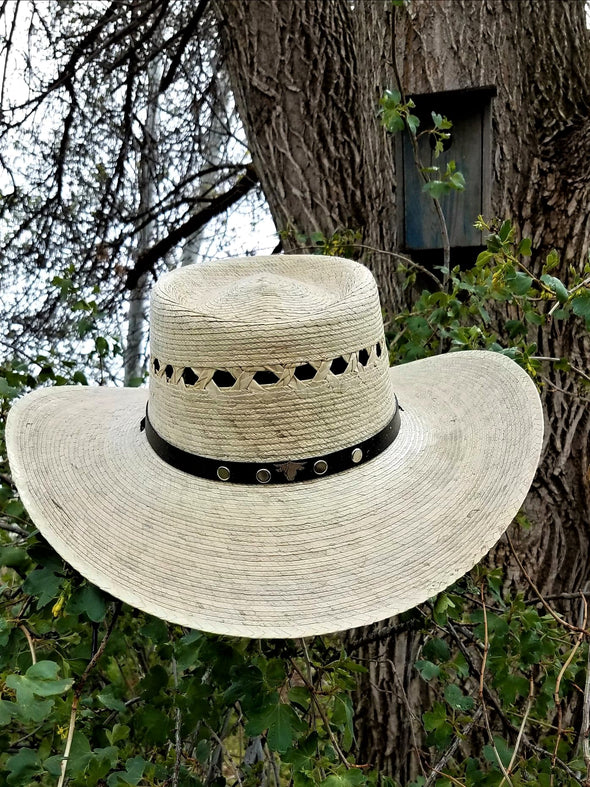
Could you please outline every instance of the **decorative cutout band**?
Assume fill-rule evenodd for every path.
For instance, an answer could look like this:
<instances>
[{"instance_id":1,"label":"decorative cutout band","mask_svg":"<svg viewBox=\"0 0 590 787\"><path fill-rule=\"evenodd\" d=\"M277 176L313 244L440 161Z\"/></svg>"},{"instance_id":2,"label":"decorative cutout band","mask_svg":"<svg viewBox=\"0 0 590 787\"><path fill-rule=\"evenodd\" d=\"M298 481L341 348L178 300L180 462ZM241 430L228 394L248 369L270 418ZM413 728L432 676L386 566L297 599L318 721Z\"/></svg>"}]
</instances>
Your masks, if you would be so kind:
<instances>
[{"instance_id":1,"label":"decorative cutout band","mask_svg":"<svg viewBox=\"0 0 590 787\"><path fill-rule=\"evenodd\" d=\"M140 429L145 431L148 442L157 455L167 463L177 469L195 476L211 480L241 484L281 484L306 481L335 474L367 462L374 458L386 449L396 438L400 428L400 408L396 399L395 413L389 423L379 432L366 440L344 449L311 458L273 462L237 462L213 459L186 452L169 443L156 432L149 419L147 406L145 417L141 420Z\"/></svg>"},{"instance_id":2,"label":"decorative cutout band","mask_svg":"<svg viewBox=\"0 0 590 787\"><path fill-rule=\"evenodd\" d=\"M196 366L177 366L157 357L152 358L150 364L150 373L168 383L181 386L188 390L216 390L221 392L236 390L274 391L282 387L303 384L322 379L334 379L346 374L353 374L363 370L371 364L382 363L388 367L386 347L384 337L375 344L334 358L289 364L272 364L265 368L244 368L240 367L216 368Z\"/></svg>"}]
</instances>

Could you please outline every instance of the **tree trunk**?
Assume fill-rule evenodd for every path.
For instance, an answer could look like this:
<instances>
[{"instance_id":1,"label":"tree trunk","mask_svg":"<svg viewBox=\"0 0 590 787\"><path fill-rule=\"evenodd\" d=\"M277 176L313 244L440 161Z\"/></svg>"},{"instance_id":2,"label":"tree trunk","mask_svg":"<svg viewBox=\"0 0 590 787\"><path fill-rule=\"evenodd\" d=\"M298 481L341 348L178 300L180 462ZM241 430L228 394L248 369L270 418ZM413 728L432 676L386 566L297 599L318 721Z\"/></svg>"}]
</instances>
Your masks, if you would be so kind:
<instances>
[{"instance_id":1,"label":"tree trunk","mask_svg":"<svg viewBox=\"0 0 590 787\"><path fill-rule=\"evenodd\" d=\"M162 74L162 68L158 61L153 61L148 65L146 118L143 128L143 140L139 159L138 180L139 206L138 212L141 222L144 216L148 215L156 200L157 191L156 178L156 166L159 109L158 102L159 97L158 88ZM125 372L124 381L125 385L136 384L143 376L145 369L145 343L147 322L148 299L150 284L149 274L145 273L140 277L129 298L128 325L125 353ZM153 221L144 224L138 234L138 246L136 252L137 257L155 244L155 227Z\"/></svg>"},{"instance_id":2,"label":"tree trunk","mask_svg":"<svg viewBox=\"0 0 590 787\"><path fill-rule=\"evenodd\" d=\"M217 11L232 85L255 165L276 224L291 248L290 230L308 235L317 230L327 235L346 227L361 231L364 244L391 251L397 246L393 146L384 136L376 116L379 95L385 87L395 87L394 50L404 91L412 94L494 85L492 215L512 219L538 252L531 264L540 272L542 255L555 246L562 258L556 274L567 281L569 265L581 272L590 240L588 153L590 149L590 126L588 122L590 53L582 0L455 0L451 3L415 0L407 7L394 10L389 2L347 2L343 0L256 0L218 0ZM525 507L535 527L524 533L513 528L512 535L528 569L545 592L573 591L585 586L590 556L588 449L590 422L587 401L581 400L573 374L565 375L547 361L543 370L547 434L542 464ZM419 713L422 689L413 669L420 637L410 632L364 648L362 656L374 660L358 706L360 758L405 783L417 773L412 709ZM540 357L569 358L574 365L586 370L590 349L584 333L571 321L542 328L536 338ZM395 309L403 305L403 296L386 255L366 253L361 256L377 276L385 306ZM490 559L507 566L510 578L521 581L502 540Z\"/></svg>"},{"instance_id":3,"label":"tree trunk","mask_svg":"<svg viewBox=\"0 0 590 787\"><path fill-rule=\"evenodd\" d=\"M210 117L208 126L202 130L200 154L203 160L203 168L212 167L211 173L201 177L199 187L199 198L211 198L215 193L218 178L215 169L221 165L226 155L227 135L226 127L227 107L230 92L226 73L218 70L213 79L210 89ZM182 247L181 266L197 263L203 259L203 247L206 236L205 226L189 237ZM197 213L201 206L197 204L193 214Z\"/></svg>"},{"instance_id":4,"label":"tree trunk","mask_svg":"<svg viewBox=\"0 0 590 787\"><path fill-rule=\"evenodd\" d=\"M216 7L221 22L220 31L237 108L245 128L254 164L285 249L296 250L309 244L312 233L321 232L326 238L343 229L359 231L363 244L388 251L396 246L395 196L392 146L377 118L378 98L387 73L387 60L390 53L390 9L387 3L360 3L353 14L348 0L330 0L318 2L267 0L245 3L240 0L218 0ZM394 302L403 296L387 255L367 252L364 257L371 255L371 265L387 301ZM373 47L365 46L370 35Z\"/></svg>"}]
</instances>

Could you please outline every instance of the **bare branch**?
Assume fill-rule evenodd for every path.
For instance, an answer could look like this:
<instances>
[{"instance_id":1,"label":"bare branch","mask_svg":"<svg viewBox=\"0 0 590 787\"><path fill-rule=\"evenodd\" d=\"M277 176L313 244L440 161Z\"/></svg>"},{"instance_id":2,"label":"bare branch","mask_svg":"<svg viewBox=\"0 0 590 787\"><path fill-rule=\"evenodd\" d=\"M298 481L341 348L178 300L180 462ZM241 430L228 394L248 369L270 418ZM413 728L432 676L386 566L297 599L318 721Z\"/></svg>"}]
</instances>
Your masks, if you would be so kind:
<instances>
[{"instance_id":1,"label":"bare branch","mask_svg":"<svg viewBox=\"0 0 590 787\"><path fill-rule=\"evenodd\" d=\"M164 93L172 83L181 61L182 56L190 40L196 31L210 0L200 0L194 13L185 26L182 32L182 36L179 42L178 46L171 59L168 69L161 79L158 90L159 93Z\"/></svg>"},{"instance_id":2,"label":"bare branch","mask_svg":"<svg viewBox=\"0 0 590 787\"><path fill-rule=\"evenodd\" d=\"M127 290L132 290L136 287L140 277L145 273L153 271L153 266L178 244L182 240L192 235L208 223L211 219L227 210L249 192L260 180L252 165L247 165L245 173L232 188L212 201L209 206L195 214L191 218L171 232L164 238L138 257L136 264L129 272L125 286Z\"/></svg>"}]
</instances>

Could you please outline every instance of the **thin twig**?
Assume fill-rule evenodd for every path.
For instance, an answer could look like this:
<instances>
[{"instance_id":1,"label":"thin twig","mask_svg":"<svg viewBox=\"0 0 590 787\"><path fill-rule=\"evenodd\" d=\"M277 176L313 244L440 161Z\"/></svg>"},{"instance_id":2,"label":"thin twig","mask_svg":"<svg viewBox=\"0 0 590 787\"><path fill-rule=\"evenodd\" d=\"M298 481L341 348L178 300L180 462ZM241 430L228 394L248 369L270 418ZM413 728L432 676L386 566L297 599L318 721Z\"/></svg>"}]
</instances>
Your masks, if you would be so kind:
<instances>
[{"instance_id":1,"label":"thin twig","mask_svg":"<svg viewBox=\"0 0 590 787\"><path fill-rule=\"evenodd\" d=\"M312 667L308 649L304 638L301 638L301 643L304 654L308 676L309 683L313 686L313 680ZM310 709L310 728L315 730L315 705L316 704L312 703Z\"/></svg>"},{"instance_id":2,"label":"thin twig","mask_svg":"<svg viewBox=\"0 0 590 787\"><path fill-rule=\"evenodd\" d=\"M316 694L315 688L301 671L292 657L290 661L294 669L298 674L310 692L311 697L323 721L333 747L340 758L346 769L350 769L351 766L341 749L331 729L329 720Z\"/></svg>"},{"instance_id":3,"label":"thin twig","mask_svg":"<svg viewBox=\"0 0 590 787\"><path fill-rule=\"evenodd\" d=\"M557 677L554 693L554 699L558 714L558 728L553 755L552 764L554 768L562 732L562 704L559 695L561 681L566 670L582 642L585 636L585 632L587 621L588 606L585 596L581 594L583 606L583 616L582 625L576 641L567 659L563 665Z\"/></svg>"},{"instance_id":4,"label":"thin twig","mask_svg":"<svg viewBox=\"0 0 590 787\"><path fill-rule=\"evenodd\" d=\"M358 248L393 257L415 268L433 280L439 289L444 289L443 283L429 270L408 256L397 252L383 250L369 245L355 243L351 245L355 248Z\"/></svg>"},{"instance_id":5,"label":"thin twig","mask_svg":"<svg viewBox=\"0 0 590 787\"><path fill-rule=\"evenodd\" d=\"M70 716L67 739L61 763L60 775L57 787L63 787L65 782L67 765L71 748L76 722L77 710L84 686L92 670L104 651L112 633L121 609L121 603L119 600L115 605L112 618L102 641L96 652L90 660L83 674L74 685L74 694Z\"/></svg>"},{"instance_id":6,"label":"thin twig","mask_svg":"<svg viewBox=\"0 0 590 787\"><path fill-rule=\"evenodd\" d=\"M182 717L180 709L177 703L175 710L175 761L171 784L171 787L178 787L179 783L180 769L182 753L182 746L181 731ZM172 667L175 689L178 689L178 674L176 661L173 657L172 662Z\"/></svg>"},{"instance_id":7,"label":"thin twig","mask_svg":"<svg viewBox=\"0 0 590 787\"><path fill-rule=\"evenodd\" d=\"M28 642L31 654L32 662L33 666L37 662L35 650L33 640L30 633L27 628L24 624L19 624L19 627L23 632Z\"/></svg>"},{"instance_id":8,"label":"thin twig","mask_svg":"<svg viewBox=\"0 0 590 787\"><path fill-rule=\"evenodd\" d=\"M430 774L424 783L423 787L433 787L437 779L437 776L441 773L455 753L464 738L468 736L473 728L478 722L483 713L483 708L480 706L476 711L470 721L462 730L460 735L456 735L450 745L436 764L431 770ZM448 774L444 774L449 778Z\"/></svg>"},{"instance_id":9,"label":"thin twig","mask_svg":"<svg viewBox=\"0 0 590 787\"><path fill-rule=\"evenodd\" d=\"M530 677L529 684L529 693L522 721L518 733L514 749L507 770L510 775L513 770L519 748L524 735L526 725L533 702L534 696L534 682L532 677ZM502 787L506 778L503 777L498 787Z\"/></svg>"},{"instance_id":10,"label":"thin twig","mask_svg":"<svg viewBox=\"0 0 590 787\"><path fill-rule=\"evenodd\" d=\"M208 729L211 735L217 743L219 748L220 753L227 757L233 768L235 777L240 785L243 783L240 774L239 768L237 764L234 760L230 752L228 751L221 738L210 725L205 722L205 725Z\"/></svg>"},{"instance_id":11,"label":"thin twig","mask_svg":"<svg viewBox=\"0 0 590 787\"><path fill-rule=\"evenodd\" d=\"M433 769L433 773L437 776L441 776L450 781L454 784L459 785L459 787L465 787L465 784L449 774L445 773L441 771L437 771Z\"/></svg>"},{"instance_id":12,"label":"thin twig","mask_svg":"<svg viewBox=\"0 0 590 787\"><path fill-rule=\"evenodd\" d=\"M394 678L397 683L409 716L410 724L410 730L413 744L423 776L426 777L425 769L420 756L420 749L414 727L414 722L419 721L411 706L402 681L399 675L392 659L385 659L386 663L388 663L392 671Z\"/></svg>"},{"instance_id":13,"label":"thin twig","mask_svg":"<svg viewBox=\"0 0 590 787\"><path fill-rule=\"evenodd\" d=\"M571 300L571 296L580 289L584 287L590 283L590 277L588 277L581 282L570 290L568 292L568 298L566 302L562 303L558 301L554 304L548 313L548 317L551 317L558 308L567 304L567 302Z\"/></svg>"},{"instance_id":14,"label":"thin twig","mask_svg":"<svg viewBox=\"0 0 590 787\"><path fill-rule=\"evenodd\" d=\"M565 359L556 357L544 356L531 356L531 360L535 360L549 362L561 362ZM574 366L567 360L570 369L585 379L590 382L590 376L582 370Z\"/></svg>"},{"instance_id":15,"label":"thin twig","mask_svg":"<svg viewBox=\"0 0 590 787\"><path fill-rule=\"evenodd\" d=\"M346 644L347 651L356 650L367 644L384 640L395 634L408 631L417 630L424 626L424 620L416 617L387 626L371 632L365 636L356 638Z\"/></svg>"},{"instance_id":16,"label":"thin twig","mask_svg":"<svg viewBox=\"0 0 590 787\"><path fill-rule=\"evenodd\" d=\"M20 536L24 538L28 538L30 534L24 529L17 525L13 523L8 522L7 520L2 518L0 521L0 529L13 533Z\"/></svg>"},{"instance_id":17,"label":"thin twig","mask_svg":"<svg viewBox=\"0 0 590 787\"><path fill-rule=\"evenodd\" d=\"M484 647L480 672L479 695L482 699L484 688L484 677L486 668L487 656L489 648L488 628L487 619L487 612L483 588L483 583L480 587L480 593L484 624Z\"/></svg>"},{"instance_id":18,"label":"thin twig","mask_svg":"<svg viewBox=\"0 0 590 787\"><path fill-rule=\"evenodd\" d=\"M558 757L555 758L555 763L567 773L569 777L578 783L582 787L588 787L587 782L583 782L571 767L570 767L562 760ZM523 734L523 742L525 746L538 753L544 755L542 756L553 758L553 754L547 750L532 741Z\"/></svg>"},{"instance_id":19,"label":"thin twig","mask_svg":"<svg viewBox=\"0 0 590 787\"><path fill-rule=\"evenodd\" d=\"M586 766L586 780L590 785L590 646L588 650L586 675L584 693L582 721L581 734L583 756Z\"/></svg>"},{"instance_id":20,"label":"thin twig","mask_svg":"<svg viewBox=\"0 0 590 787\"><path fill-rule=\"evenodd\" d=\"M508 533L506 533L506 537L512 552L519 566L527 581L548 613L561 625L575 632L581 632L580 628L571 624L558 615L547 602L534 582L524 567L518 555L511 539ZM583 628L582 630L583 634L587 633Z\"/></svg>"},{"instance_id":21,"label":"thin twig","mask_svg":"<svg viewBox=\"0 0 590 787\"><path fill-rule=\"evenodd\" d=\"M504 765L496 746L490 724L484 694L484 679L487 656L489 648L489 637L486 607L482 583L480 590L482 602L484 629L484 650L483 654L480 674L479 697L483 713L484 721L489 738L489 742L494 752L496 759L506 781L510 787L513 787L509 774Z\"/></svg>"},{"instance_id":22,"label":"thin twig","mask_svg":"<svg viewBox=\"0 0 590 787\"><path fill-rule=\"evenodd\" d=\"M582 396L578 393L570 391L568 391L552 382L550 379L542 375L538 375L539 379L545 384L550 386L554 390L567 396L574 398L578 401L590 403L590 399L586 397Z\"/></svg>"}]
</instances>

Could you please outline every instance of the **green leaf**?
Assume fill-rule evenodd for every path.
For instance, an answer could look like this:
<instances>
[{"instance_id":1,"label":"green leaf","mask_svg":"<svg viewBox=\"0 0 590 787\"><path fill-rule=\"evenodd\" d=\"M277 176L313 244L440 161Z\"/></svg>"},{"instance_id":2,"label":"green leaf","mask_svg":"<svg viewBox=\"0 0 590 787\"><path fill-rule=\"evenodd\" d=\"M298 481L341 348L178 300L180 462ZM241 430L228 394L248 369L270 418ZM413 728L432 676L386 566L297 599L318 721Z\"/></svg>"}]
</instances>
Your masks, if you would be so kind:
<instances>
[{"instance_id":1,"label":"green leaf","mask_svg":"<svg viewBox=\"0 0 590 787\"><path fill-rule=\"evenodd\" d=\"M583 318L588 322L590 319L590 291L582 290L572 298L571 305L573 313Z\"/></svg>"},{"instance_id":2,"label":"green leaf","mask_svg":"<svg viewBox=\"0 0 590 787\"><path fill-rule=\"evenodd\" d=\"M525 256L526 257L531 256L532 250L531 238L523 238L520 242L517 249L517 255Z\"/></svg>"},{"instance_id":3,"label":"green leaf","mask_svg":"<svg viewBox=\"0 0 590 787\"><path fill-rule=\"evenodd\" d=\"M77 774L83 773L93 758L89 742L85 735L79 731L75 731L72 739L72 743L68 759L66 771L68 776L73 776ZM61 770L63 756L59 754L48 758L43 763L48 772L55 777L59 777Z\"/></svg>"},{"instance_id":4,"label":"green leaf","mask_svg":"<svg viewBox=\"0 0 590 787\"><path fill-rule=\"evenodd\" d=\"M311 778L303 772L294 772L293 777L293 787L316 787L317 781Z\"/></svg>"},{"instance_id":5,"label":"green leaf","mask_svg":"<svg viewBox=\"0 0 590 787\"><path fill-rule=\"evenodd\" d=\"M466 183L464 176L461 172L458 171L453 173L453 175L449 178L449 182L453 189L460 191L464 190Z\"/></svg>"},{"instance_id":6,"label":"green leaf","mask_svg":"<svg viewBox=\"0 0 590 787\"><path fill-rule=\"evenodd\" d=\"M116 697L113 692L114 690L113 686L107 686L105 690L99 693L97 696L98 701L105 707L111 710L115 710L123 713L127 707L124 701Z\"/></svg>"},{"instance_id":7,"label":"green leaf","mask_svg":"<svg viewBox=\"0 0 590 787\"><path fill-rule=\"evenodd\" d=\"M525 273L518 271L513 278L506 279L506 283L509 289L513 294L523 296L530 290L533 279Z\"/></svg>"},{"instance_id":8,"label":"green leaf","mask_svg":"<svg viewBox=\"0 0 590 787\"><path fill-rule=\"evenodd\" d=\"M429 732L436 730L446 723L447 719L447 710L444 704L436 701L432 710L424 713L422 717L425 730Z\"/></svg>"},{"instance_id":9,"label":"green leaf","mask_svg":"<svg viewBox=\"0 0 590 787\"><path fill-rule=\"evenodd\" d=\"M474 701L472 697L464 695L460 688L455 684L448 684L445 688L444 695L447 702L453 709L460 710L470 710L474 705Z\"/></svg>"},{"instance_id":10,"label":"green leaf","mask_svg":"<svg viewBox=\"0 0 590 787\"><path fill-rule=\"evenodd\" d=\"M504 739L499 736L493 736L494 743L502 764L506 767L509 765L512 755L513 750L509 747ZM497 766L497 757L492 746L486 744L483 748L484 755L487 761Z\"/></svg>"},{"instance_id":11,"label":"green leaf","mask_svg":"<svg viewBox=\"0 0 590 787\"><path fill-rule=\"evenodd\" d=\"M453 189L449 182L438 180L431 180L423 185L423 191L429 194L434 199L438 199L447 194Z\"/></svg>"},{"instance_id":12,"label":"green leaf","mask_svg":"<svg viewBox=\"0 0 590 787\"><path fill-rule=\"evenodd\" d=\"M15 787L28 787L32 784L31 778L44 772L37 752L27 748L22 748L16 755L9 757L6 763L6 768L10 775L6 778L6 783Z\"/></svg>"},{"instance_id":13,"label":"green leaf","mask_svg":"<svg viewBox=\"0 0 590 787\"><path fill-rule=\"evenodd\" d=\"M303 686L294 686L289 690L288 695L289 701L300 706L305 710L307 710L311 700L309 690Z\"/></svg>"},{"instance_id":14,"label":"green leaf","mask_svg":"<svg viewBox=\"0 0 590 787\"><path fill-rule=\"evenodd\" d=\"M147 745L163 746L167 741L171 732L172 726L172 721L163 711L150 705L147 705L137 710L133 717L133 724L142 741Z\"/></svg>"},{"instance_id":15,"label":"green leaf","mask_svg":"<svg viewBox=\"0 0 590 787\"><path fill-rule=\"evenodd\" d=\"M478 256L476 260L476 265L481 266L485 265L489 260L493 258L494 254L490 251L482 251Z\"/></svg>"},{"instance_id":16,"label":"green leaf","mask_svg":"<svg viewBox=\"0 0 590 787\"><path fill-rule=\"evenodd\" d=\"M230 674L232 682L228 689L224 693L224 701L229 704L239 701L243 703L245 712L248 713L249 709L257 709L260 707L264 693L265 682L264 677L260 669L254 665L241 665L232 667Z\"/></svg>"},{"instance_id":17,"label":"green leaf","mask_svg":"<svg viewBox=\"0 0 590 787\"><path fill-rule=\"evenodd\" d=\"M270 748L278 752L285 752L293 743L299 733L307 729L307 726L298 716L290 705L281 703L277 693L274 702L265 705L256 712L251 712L246 727L247 735L260 735L264 730L268 730L267 739Z\"/></svg>"},{"instance_id":18,"label":"green leaf","mask_svg":"<svg viewBox=\"0 0 590 787\"><path fill-rule=\"evenodd\" d=\"M548 254L545 262L544 269L547 272L553 269L558 266L560 261L560 257L557 251L553 248Z\"/></svg>"},{"instance_id":19,"label":"green leaf","mask_svg":"<svg viewBox=\"0 0 590 787\"><path fill-rule=\"evenodd\" d=\"M362 770L352 768L348 770L343 770L339 773L335 773L330 775L324 780L319 783L322 787L356 787L367 783Z\"/></svg>"},{"instance_id":20,"label":"green leaf","mask_svg":"<svg viewBox=\"0 0 590 787\"><path fill-rule=\"evenodd\" d=\"M508 240L512 227L510 220L505 220L502 225L498 233L500 238L503 243Z\"/></svg>"},{"instance_id":21,"label":"green leaf","mask_svg":"<svg viewBox=\"0 0 590 787\"><path fill-rule=\"evenodd\" d=\"M437 129L444 130L452 129L453 123L444 116L441 115L432 111L431 116L434 124Z\"/></svg>"},{"instance_id":22,"label":"green leaf","mask_svg":"<svg viewBox=\"0 0 590 787\"><path fill-rule=\"evenodd\" d=\"M318 734L314 731L311 735L299 742L296 747L289 748L281 758L282 761L293 765L295 771L312 771L316 763L318 740Z\"/></svg>"},{"instance_id":23,"label":"green leaf","mask_svg":"<svg viewBox=\"0 0 590 787\"><path fill-rule=\"evenodd\" d=\"M416 115L409 114L406 119L407 124L411 132L411 133L415 135L420 124L420 120Z\"/></svg>"},{"instance_id":24,"label":"green leaf","mask_svg":"<svg viewBox=\"0 0 590 787\"><path fill-rule=\"evenodd\" d=\"M350 748L352 744L354 735L354 710L350 696L345 694L335 696L331 722L343 732L342 743L344 749L346 750Z\"/></svg>"},{"instance_id":25,"label":"green leaf","mask_svg":"<svg viewBox=\"0 0 590 787\"><path fill-rule=\"evenodd\" d=\"M110 775L107 781L108 787L119 787L121 784L126 785L138 785L143 775L145 768L148 763L140 755L127 760L125 764L125 771L116 772Z\"/></svg>"},{"instance_id":26,"label":"green leaf","mask_svg":"<svg viewBox=\"0 0 590 787\"><path fill-rule=\"evenodd\" d=\"M39 697L49 697L62 694L71 688L73 682L72 678L62 679L58 678L59 667L54 661L40 661L28 668L25 675L11 674L6 677L5 682L7 687L15 690L19 715L26 720L41 721L47 716L54 704L52 700L43 701L34 698Z\"/></svg>"},{"instance_id":27,"label":"green leaf","mask_svg":"<svg viewBox=\"0 0 590 787\"><path fill-rule=\"evenodd\" d=\"M10 723L13 717L17 715L18 711L17 705L15 703L6 701L4 700L0 700L0 726L5 726Z\"/></svg>"},{"instance_id":28,"label":"green leaf","mask_svg":"<svg viewBox=\"0 0 590 787\"><path fill-rule=\"evenodd\" d=\"M419 660L414 663L420 674L424 680L429 681L436 677L440 674L440 668L432 662L427 660Z\"/></svg>"},{"instance_id":29,"label":"green leaf","mask_svg":"<svg viewBox=\"0 0 590 787\"><path fill-rule=\"evenodd\" d=\"M12 398L16 396L19 392L18 388L13 387L9 385L5 377L0 376L0 397Z\"/></svg>"},{"instance_id":30,"label":"green leaf","mask_svg":"<svg viewBox=\"0 0 590 787\"><path fill-rule=\"evenodd\" d=\"M93 585L88 584L76 591L73 595L68 604L68 611L74 614L80 614L85 613L90 620L94 622L100 622L104 619L107 609L107 597L100 589Z\"/></svg>"},{"instance_id":31,"label":"green leaf","mask_svg":"<svg viewBox=\"0 0 590 787\"><path fill-rule=\"evenodd\" d=\"M544 316L533 310L529 309L529 310L525 311L525 320L529 323L538 326L542 325L544 322Z\"/></svg>"},{"instance_id":32,"label":"green leaf","mask_svg":"<svg viewBox=\"0 0 590 787\"><path fill-rule=\"evenodd\" d=\"M107 341L103 336L98 336L95 340L95 346L96 350L101 357L103 357L108 354L109 346Z\"/></svg>"},{"instance_id":33,"label":"green leaf","mask_svg":"<svg viewBox=\"0 0 590 787\"><path fill-rule=\"evenodd\" d=\"M38 598L38 603L39 607L43 607L58 596L64 580L63 577L58 577L52 568L48 567L45 567L36 569L28 575L22 587L25 592Z\"/></svg>"},{"instance_id":34,"label":"green leaf","mask_svg":"<svg viewBox=\"0 0 590 787\"><path fill-rule=\"evenodd\" d=\"M567 301L569 294L567 289L560 279L544 273L539 279L555 293L559 302L564 303Z\"/></svg>"},{"instance_id":35,"label":"green leaf","mask_svg":"<svg viewBox=\"0 0 590 787\"><path fill-rule=\"evenodd\" d=\"M446 624L447 610L455 607L454 603L446 593L440 593L437 599L433 609L434 616L436 621L441 624Z\"/></svg>"},{"instance_id":36,"label":"green leaf","mask_svg":"<svg viewBox=\"0 0 590 787\"><path fill-rule=\"evenodd\" d=\"M432 638L426 642L422 650L423 655L429 660L446 661L450 659L450 650L445 640L440 638Z\"/></svg>"},{"instance_id":37,"label":"green leaf","mask_svg":"<svg viewBox=\"0 0 590 787\"><path fill-rule=\"evenodd\" d=\"M130 729L128 725L118 723L114 725L112 730L107 730L106 733L107 738L112 747L118 742L129 738Z\"/></svg>"},{"instance_id":38,"label":"green leaf","mask_svg":"<svg viewBox=\"0 0 590 787\"><path fill-rule=\"evenodd\" d=\"M396 90L388 90L390 89L384 91L384 94L381 100L382 106L397 106L401 101L401 93Z\"/></svg>"},{"instance_id":39,"label":"green leaf","mask_svg":"<svg viewBox=\"0 0 590 787\"><path fill-rule=\"evenodd\" d=\"M0 549L0 566L4 566L10 568L19 568L26 564L29 560L28 553L23 548L10 545ZM0 639L0 645L7 644Z\"/></svg>"}]
</instances>

